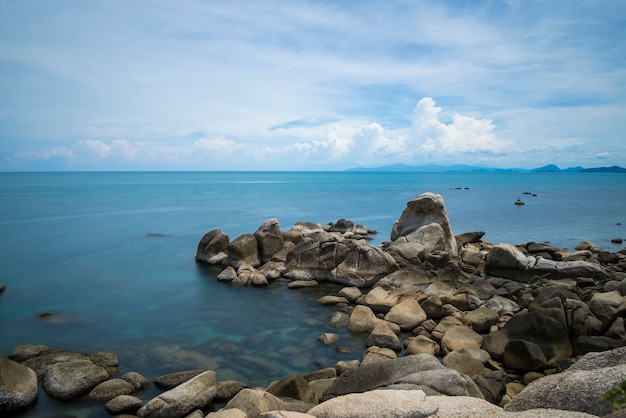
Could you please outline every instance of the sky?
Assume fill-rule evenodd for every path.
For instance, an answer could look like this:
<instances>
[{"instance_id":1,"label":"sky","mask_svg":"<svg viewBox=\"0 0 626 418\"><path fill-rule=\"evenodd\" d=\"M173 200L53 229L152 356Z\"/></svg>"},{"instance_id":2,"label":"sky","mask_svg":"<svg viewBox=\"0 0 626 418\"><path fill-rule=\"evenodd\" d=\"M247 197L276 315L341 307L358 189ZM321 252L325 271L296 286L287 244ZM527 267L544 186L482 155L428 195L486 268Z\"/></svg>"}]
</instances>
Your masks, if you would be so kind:
<instances>
[{"instance_id":1,"label":"sky","mask_svg":"<svg viewBox=\"0 0 626 418\"><path fill-rule=\"evenodd\" d=\"M0 0L0 171L87 170L339 170L390 165L461 164L508 168L535 168L547 164L569 167L626 166L626 0L454 0L444 1L396 0L280 0L104 0Z\"/></svg>"}]
</instances>

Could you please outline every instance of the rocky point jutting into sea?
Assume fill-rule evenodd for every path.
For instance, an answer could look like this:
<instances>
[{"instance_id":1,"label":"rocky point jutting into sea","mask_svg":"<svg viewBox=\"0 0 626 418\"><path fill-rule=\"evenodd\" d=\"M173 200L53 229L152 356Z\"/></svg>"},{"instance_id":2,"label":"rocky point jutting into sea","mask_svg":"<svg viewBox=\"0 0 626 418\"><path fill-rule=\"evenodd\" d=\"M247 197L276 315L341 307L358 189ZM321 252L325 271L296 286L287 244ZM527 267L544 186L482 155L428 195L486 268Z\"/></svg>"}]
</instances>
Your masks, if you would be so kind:
<instances>
[{"instance_id":1,"label":"rocky point jutting into sea","mask_svg":"<svg viewBox=\"0 0 626 418\"><path fill-rule=\"evenodd\" d=\"M446 417L576 417L605 416L611 413L611 402L597 400L615 384L626 379L626 332L624 322L626 307L626 249L616 253L598 250L591 242L581 242L573 253L534 241L523 245L493 244L482 241L483 231L453 235L442 196L426 192L410 201L393 226L389 241L376 246L367 245L373 230L344 219L325 225L302 222L283 232L277 219L268 220L254 232L233 239L219 230L210 231L201 238L196 255L197 262L224 267L217 279L235 286L264 286L274 280L287 280L292 291L303 291L324 281L345 286L335 294L324 296L318 302L334 310L330 326L368 335L366 352L361 358L340 362L332 367L284 377L264 388L249 388L244 381L220 380L220 370L185 370L156 379L154 384L163 390L156 398L142 395L151 382L135 371L118 376L118 359L113 353L69 353L36 345L18 346L0 362L0 411L24 410L40 395L39 385L48 396L63 400L86 398L101 403L111 415L147 417ZM318 339L330 349L337 344L338 335L325 332Z\"/></svg>"}]
</instances>

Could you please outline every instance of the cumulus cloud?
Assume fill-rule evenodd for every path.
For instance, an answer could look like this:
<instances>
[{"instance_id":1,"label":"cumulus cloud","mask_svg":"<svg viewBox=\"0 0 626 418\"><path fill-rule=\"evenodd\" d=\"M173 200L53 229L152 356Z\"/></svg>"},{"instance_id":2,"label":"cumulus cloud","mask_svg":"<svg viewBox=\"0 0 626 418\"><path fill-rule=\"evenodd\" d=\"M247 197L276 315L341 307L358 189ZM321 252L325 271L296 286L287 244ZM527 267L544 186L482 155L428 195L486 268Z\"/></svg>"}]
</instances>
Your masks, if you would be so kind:
<instances>
[{"instance_id":1,"label":"cumulus cloud","mask_svg":"<svg viewBox=\"0 0 626 418\"><path fill-rule=\"evenodd\" d=\"M16 160L42 161L59 160L63 160L70 164L88 164L92 162L105 160L114 161L124 160L129 161L134 160L140 151L141 145L124 140L113 140L109 142L98 140L85 139L77 142L69 146L56 147L50 150L18 153L15 157Z\"/></svg>"},{"instance_id":2,"label":"cumulus cloud","mask_svg":"<svg viewBox=\"0 0 626 418\"><path fill-rule=\"evenodd\" d=\"M60 159L77 166L100 162L148 164L155 168L178 165L177 169L265 169L279 166L288 169L303 169L320 167L341 169L359 165L382 165L399 162L410 164L418 164L426 161L442 161L467 154L475 158L482 155L494 155L504 152L506 145L495 136L495 126L491 120L453 113L446 124L442 116L443 111L431 97L423 97L416 105L410 118L411 123L400 127L384 127L377 121L346 119L313 126L297 126L292 128L270 129L264 133L262 139L254 141L244 138L224 136L204 137L191 142L180 141L166 145L161 145L117 139L109 141L89 139L80 140L73 145L36 153L22 154L21 158L42 161Z\"/></svg>"},{"instance_id":3,"label":"cumulus cloud","mask_svg":"<svg viewBox=\"0 0 626 418\"><path fill-rule=\"evenodd\" d=\"M434 100L430 97L425 97L420 100L415 108L412 134L415 141L421 142L418 148L425 153L440 152L447 154L466 153L478 153L495 154L502 153L506 148L504 143L496 138L494 131L495 127L490 119L479 119L469 116L454 114L450 123L440 121L441 108L436 106Z\"/></svg>"}]
</instances>

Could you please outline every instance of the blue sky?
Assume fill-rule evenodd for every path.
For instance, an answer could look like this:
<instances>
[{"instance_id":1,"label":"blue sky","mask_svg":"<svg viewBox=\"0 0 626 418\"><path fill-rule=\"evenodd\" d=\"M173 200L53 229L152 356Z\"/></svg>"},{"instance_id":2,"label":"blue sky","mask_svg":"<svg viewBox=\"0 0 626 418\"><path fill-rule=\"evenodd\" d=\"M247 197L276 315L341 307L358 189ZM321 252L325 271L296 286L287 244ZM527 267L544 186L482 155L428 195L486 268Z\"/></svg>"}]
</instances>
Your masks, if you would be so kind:
<instances>
[{"instance_id":1,"label":"blue sky","mask_svg":"<svg viewBox=\"0 0 626 418\"><path fill-rule=\"evenodd\" d=\"M118 0L96 1L70 0L0 0L0 170L340 170L352 167L394 164L461 164L531 168L554 162L561 167L626 165L626 0L584 0L428 1L410 0L360 1Z\"/></svg>"}]
</instances>

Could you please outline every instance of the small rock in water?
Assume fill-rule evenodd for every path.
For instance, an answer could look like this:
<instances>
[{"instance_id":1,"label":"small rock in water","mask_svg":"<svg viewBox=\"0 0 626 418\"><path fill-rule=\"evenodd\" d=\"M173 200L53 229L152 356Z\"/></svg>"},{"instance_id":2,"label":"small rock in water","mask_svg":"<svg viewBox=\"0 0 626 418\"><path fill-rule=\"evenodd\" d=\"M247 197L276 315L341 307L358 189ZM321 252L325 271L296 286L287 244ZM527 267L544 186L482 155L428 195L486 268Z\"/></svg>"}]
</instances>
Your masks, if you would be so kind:
<instances>
[{"instance_id":1,"label":"small rock in water","mask_svg":"<svg viewBox=\"0 0 626 418\"><path fill-rule=\"evenodd\" d=\"M623 239L621 238L615 238L611 240L611 242L617 244L621 244L623 243ZM1 285L0 288L0 293L3 290Z\"/></svg>"},{"instance_id":2,"label":"small rock in water","mask_svg":"<svg viewBox=\"0 0 626 418\"><path fill-rule=\"evenodd\" d=\"M4 291L6 288L6 286L0 284L0 293L4 292Z\"/></svg>"},{"instance_id":3,"label":"small rock in water","mask_svg":"<svg viewBox=\"0 0 626 418\"><path fill-rule=\"evenodd\" d=\"M336 334L332 333L324 333L318 338L321 343L326 345L334 343L338 341L340 337Z\"/></svg>"}]
</instances>

